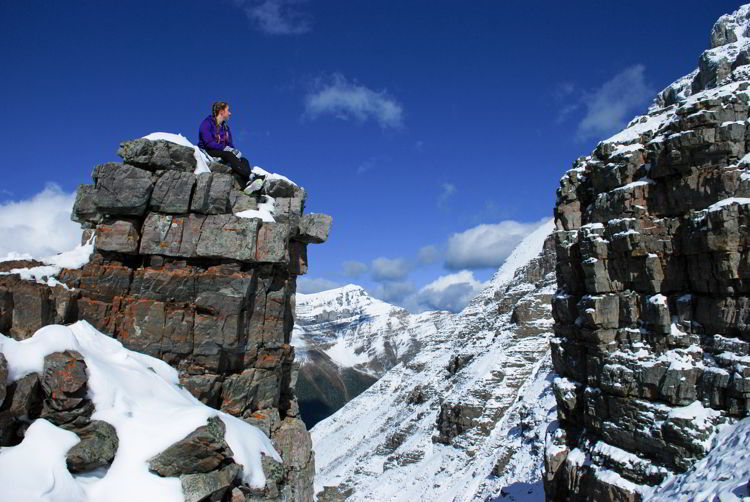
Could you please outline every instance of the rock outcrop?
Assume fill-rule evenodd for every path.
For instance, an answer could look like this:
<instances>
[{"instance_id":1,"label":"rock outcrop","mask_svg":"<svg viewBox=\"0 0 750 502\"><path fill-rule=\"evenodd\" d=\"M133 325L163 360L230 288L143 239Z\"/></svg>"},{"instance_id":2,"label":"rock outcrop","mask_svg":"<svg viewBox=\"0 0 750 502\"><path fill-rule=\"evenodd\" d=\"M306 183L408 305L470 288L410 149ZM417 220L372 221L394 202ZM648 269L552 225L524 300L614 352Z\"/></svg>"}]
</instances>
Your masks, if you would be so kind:
<instances>
[{"instance_id":1,"label":"rock outcrop","mask_svg":"<svg viewBox=\"0 0 750 502\"><path fill-rule=\"evenodd\" d=\"M558 290L552 302L556 328L551 350L555 369L560 376L554 383L560 427L549 433L546 451L545 487L548 500L639 501L652 485L657 485L672 474L684 472L709 452L718 427L747 415L750 410L750 173L748 105L750 101L750 5L730 15L721 17L712 30L712 48L702 53L698 69L660 92L647 114L634 119L625 130L600 143L591 155L578 159L561 180L555 213Z\"/></svg>"},{"instance_id":2,"label":"rock outcrop","mask_svg":"<svg viewBox=\"0 0 750 502\"><path fill-rule=\"evenodd\" d=\"M162 359L179 370L181 384L203 402L252 423L265 432L285 457L282 469L267 478L279 485L261 495L286 500L312 500L313 455L308 432L300 418L295 393L294 348L289 344L294 319L296 276L307 272L306 244L326 241L332 220L328 215L303 213L306 191L285 178L263 172L265 180L259 193L246 195L228 167L211 163L211 173L195 174L194 149L161 140L139 139L122 143L118 152L125 162L98 165L93 172L94 185L79 185L72 218L84 226L84 241L95 236L95 250L88 264L79 269L65 269L44 284L23 280L17 275L0 275L0 331L17 339L27 338L43 325L84 320L123 343L125 347ZM84 397L61 381L58 390L46 388L46 372L40 383L44 391L59 397L41 403L41 416L67 417L68 406L85 407ZM7 408L22 396L18 388L40 384L16 382L10 392L18 397L4 400ZM18 431L8 433L17 441ZM101 436L92 430L92 439Z\"/></svg>"},{"instance_id":3,"label":"rock outcrop","mask_svg":"<svg viewBox=\"0 0 750 502\"><path fill-rule=\"evenodd\" d=\"M56 426L76 433L82 440L67 452L66 459L68 470L76 474L90 472L98 468L110 466L118 447L118 437L114 428L106 422L91 419L94 407L87 395L88 391L86 365L80 354L74 351L55 352L44 357L43 372L29 374L6 385L8 375L6 358L0 352L0 395L5 396L0 401L0 446L14 446L20 443L31 421L37 418L45 419Z\"/></svg>"}]
</instances>

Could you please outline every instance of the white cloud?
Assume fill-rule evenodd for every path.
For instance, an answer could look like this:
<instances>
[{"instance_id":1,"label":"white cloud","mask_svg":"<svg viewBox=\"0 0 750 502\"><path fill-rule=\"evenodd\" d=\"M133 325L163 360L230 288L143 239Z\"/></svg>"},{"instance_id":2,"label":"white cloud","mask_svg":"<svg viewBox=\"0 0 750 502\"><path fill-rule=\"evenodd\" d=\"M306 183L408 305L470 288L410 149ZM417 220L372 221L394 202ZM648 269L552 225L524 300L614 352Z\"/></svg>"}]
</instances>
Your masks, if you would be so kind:
<instances>
[{"instance_id":1,"label":"white cloud","mask_svg":"<svg viewBox=\"0 0 750 502\"><path fill-rule=\"evenodd\" d=\"M471 271L464 270L440 277L422 288L414 295L406 299L405 303L409 309L415 311L438 310L446 310L454 312L460 312L468 303L486 285L475 279Z\"/></svg>"},{"instance_id":2,"label":"white cloud","mask_svg":"<svg viewBox=\"0 0 750 502\"><path fill-rule=\"evenodd\" d=\"M491 268L499 267L522 239L547 219L538 222L524 223L511 220L506 220L496 224L482 224L462 232L453 234L447 241L445 267L453 270Z\"/></svg>"},{"instance_id":3,"label":"white cloud","mask_svg":"<svg viewBox=\"0 0 750 502\"><path fill-rule=\"evenodd\" d=\"M80 243L81 235L80 225L70 220L71 211L75 198L75 193L65 193L58 185L49 183L41 192L26 200L4 202L0 206L0 259L12 253L30 254L35 257L42 257L75 248Z\"/></svg>"},{"instance_id":4,"label":"white cloud","mask_svg":"<svg viewBox=\"0 0 750 502\"><path fill-rule=\"evenodd\" d=\"M416 289L415 285L410 281L387 281L376 285L374 289L367 290L371 295L386 302L397 305L404 305L406 298L413 293Z\"/></svg>"},{"instance_id":5,"label":"white cloud","mask_svg":"<svg viewBox=\"0 0 750 502\"><path fill-rule=\"evenodd\" d=\"M361 275L366 272L368 268L367 264L357 261L352 260L342 262L342 267L344 275L348 277L357 277Z\"/></svg>"},{"instance_id":6,"label":"white cloud","mask_svg":"<svg viewBox=\"0 0 750 502\"><path fill-rule=\"evenodd\" d=\"M438 206L443 207L451 196L456 192L456 186L450 183L443 183L441 187L441 192L438 198Z\"/></svg>"},{"instance_id":7,"label":"white cloud","mask_svg":"<svg viewBox=\"0 0 750 502\"><path fill-rule=\"evenodd\" d=\"M438 248L433 245L426 245L421 248L418 252L417 259L419 263L425 264L429 264L433 263L437 261L439 257Z\"/></svg>"},{"instance_id":8,"label":"white cloud","mask_svg":"<svg viewBox=\"0 0 750 502\"><path fill-rule=\"evenodd\" d=\"M376 155L368 158L358 165L355 172L359 175L365 174L367 172L375 168L383 165L389 163L390 159L387 155Z\"/></svg>"},{"instance_id":9,"label":"white cloud","mask_svg":"<svg viewBox=\"0 0 750 502\"><path fill-rule=\"evenodd\" d=\"M409 273L410 267L407 261L402 258L398 258L392 259L383 257L379 257L372 261L371 267L374 279L380 281L389 281L401 279L405 277Z\"/></svg>"},{"instance_id":10,"label":"white cloud","mask_svg":"<svg viewBox=\"0 0 750 502\"><path fill-rule=\"evenodd\" d=\"M306 0L235 0L235 5L243 9L247 17L260 31L274 35L294 35L309 32L313 23L310 15L297 9L296 6L306 2Z\"/></svg>"},{"instance_id":11,"label":"white cloud","mask_svg":"<svg viewBox=\"0 0 750 502\"><path fill-rule=\"evenodd\" d=\"M323 278L312 278L304 276L297 277L297 293L309 294L336 288L343 286L341 283Z\"/></svg>"},{"instance_id":12,"label":"white cloud","mask_svg":"<svg viewBox=\"0 0 750 502\"><path fill-rule=\"evenodd\" d=\"M586 109L586 114L578 125L577 136L580 140L608 135L625 126L627 121L632 114L645 106L654 95L656 91L646 82L644 74L645 68L641 63L627 68L605 83L599 88L586 94L583 99L583 104Z\"/></svg>"},{"instance_id":13,"label":"white cloud","mask_svg":"<svg viewBox=\"0 0 750 502\"><path fill-rule=\"evenodd\" d=\"M361 123L370 120L374 120L383 128L401 128L403 121L403 107L385 91L376 92L354 81L348 81L343 75L336 73L328 79L318 82L315 91L308 94L305 98L305 115L314 119L322 115L330 115L343 120L354 120Z\"/></svg>"}]
</instances>

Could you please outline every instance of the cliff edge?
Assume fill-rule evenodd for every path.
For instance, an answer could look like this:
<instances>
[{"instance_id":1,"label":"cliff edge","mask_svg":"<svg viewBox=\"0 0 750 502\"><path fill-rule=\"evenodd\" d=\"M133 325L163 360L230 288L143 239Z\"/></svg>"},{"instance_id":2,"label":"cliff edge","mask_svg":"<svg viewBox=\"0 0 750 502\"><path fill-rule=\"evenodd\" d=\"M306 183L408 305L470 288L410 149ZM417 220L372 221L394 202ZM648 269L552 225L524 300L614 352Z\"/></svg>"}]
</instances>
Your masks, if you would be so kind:
<instances>
[{"instance_id":1,"label":"cliff edge","mask_svg":"<svg viewBox=\"0 0 750 502\"><path fill-rule=\"evenodd\" d=\"M555 212L558 290L552 302L556 333L551 345L554 367L560 376L553 385L558 407L559 427L548 434L545 456L545 485L547 500L637 501L648 497L650 487L687 470L709 453L720 429L746 416L750 410L750 133L748 126L750 68L750 5L718 19L711 33L711 48L700 55L698 68L660 92L646 115L636 117L623 131L600 143L591 155L578 159L560 181Z\"/></svg>"},{"instance_id":2,"label":"cliff edge","mask_svg":"<svg viewBox=\"0 0 750 502\"><path fill-rule=\"evenodd\" d=\"M48 324L68 324L83 320L122 343L125 348L159 358L178 370L180 384L203 403L253 424L269 437L284 462L280 469L264 462L266 488L247 496L255 499L312 501L314 464L310 437L300 417L295 392L294 348L289 343L294 320L296 276L307 272L306 244L325 242L332 222L330 215L304 214L305 191L288 179L254 168L254 176L265 178L260 192L248 196L226 166L211 162L209 173L197 168L198 151L171 141L142 139L123 142L117 152L125 162L97 165L93 172L94 185L79 185L72 218L84 226L84 242L94 237L94 249L88 262L79 268L46 269L38 263L5 263L0 278L0 331L21 341ZM19 409L6 413L0 426L5 447L20 443L27 419L35 419L34 410Z\"/></svg>"}]
</instances>

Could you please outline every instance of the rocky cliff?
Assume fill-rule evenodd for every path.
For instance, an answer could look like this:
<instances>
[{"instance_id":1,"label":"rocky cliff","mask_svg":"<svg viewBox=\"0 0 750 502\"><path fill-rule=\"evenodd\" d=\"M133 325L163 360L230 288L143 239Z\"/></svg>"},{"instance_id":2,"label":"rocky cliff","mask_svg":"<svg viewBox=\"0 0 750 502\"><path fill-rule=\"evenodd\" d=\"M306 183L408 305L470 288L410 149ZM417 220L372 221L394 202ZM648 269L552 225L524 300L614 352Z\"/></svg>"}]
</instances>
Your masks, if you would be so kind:
<instances>
[{"instance_id":1,"label":"rocky cliff","mask_svg":"<svg viewBox=\"0 0 750 502\"><path fill-rule=\"evenodd\" d=\"M623 131L600 143L592 154L579 159L563 177L557 195L555 235L558 291L553 300L555 338L552 342L552 358L558 377L553 385L558 407L559 428L549 434L545 455L545 487L548 500L641 500L654 486L673 474L685 472L709 452L718 429L747 415L750 410L750 189L748 106L750 99L750 6L742 6L736 13L719 18L711 33L711 48L700 56L698 69L661 91L646 115L636 117Z\"/></svg>"},{"instance_id":2,"label":"rocky cliff","mask_svg":"<svg viewBox=\"0 0 750 502\"><path fill-rule=\"evenodd\" d=\"M460 314L446 314L437 329L425 330L414 342L419 349L386 372L378 381L331 416L317 424L311 431L316 455L316 484L321 494L318 500L385 501L442 500L487 500L511 493L517 496L543 496L539 472L541 468L543 436L554 413L554 399L549 385L551 324L550 303L555 287L553 241L547 238L553 229L551 221L528 236L506 261L487 286ZM389 341L406 355L410 344L397 345L397 336Z\"/></svg>"},{"instance_id":3,"label":"rocky cliff","mask_svg":"<svg viewBox=\"0 0 750 502\"><path fill-rule=\"evenodd\" d=\"M125 162L97 165L93 172L94 184L79 186L72 218L84 226L84 240L95 237L95 249L88 263L79 269L56 269L54 276L36 282L20 279L28 275L40 277L39 263L4 263L5 275L0 276L0 331L20 340L29 337L42 326L84 320L123 343L124 347L162 359L178 370L180 383L202 402L256 425L271 439L285 462L280 473L267 473L269 483L263 496L274 499L311 501L314 464L309 435L301 419L294 391L294 350L290 343L295 305L296 276L307 272L306 244L326 241L332 218L318 214L303 214L306 191L285 178L256 169L254 174L265 178L260 193L246 195L227 167L213 162L210 173L195 174L197 153L192 148L161 140L140 139L121 143L118 153ZM9 411L3 426L6 446L20 442L27 416Z\"/></svg>"}]
</instances>

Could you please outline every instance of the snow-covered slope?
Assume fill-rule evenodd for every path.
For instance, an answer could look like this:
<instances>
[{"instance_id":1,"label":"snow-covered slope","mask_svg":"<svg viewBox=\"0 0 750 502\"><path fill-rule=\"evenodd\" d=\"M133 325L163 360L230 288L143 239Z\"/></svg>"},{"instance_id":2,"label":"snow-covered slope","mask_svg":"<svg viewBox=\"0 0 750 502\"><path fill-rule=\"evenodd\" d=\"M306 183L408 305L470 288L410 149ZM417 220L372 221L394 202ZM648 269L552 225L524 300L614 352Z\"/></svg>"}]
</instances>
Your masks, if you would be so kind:
<instances>
[{"instance_id":1,"label":"snow-covered slope","mask_svg":"<svg viewBox=\"0 0 750 502\"><path fill-rule=\"evenodd\" d=\"M669 502L679 500L689 500L695 502L711 502L717 500L724 502L736 502L750 500L750 451L747 447L750 443L750 418L746 418L733 425L725 427L716 438L716 445L707 456L697 463L686 473L674 476L645 494L644 502Z\"/></svg>"},{"instance_id":2,"label":"snow-covered slope","mask_svg":"<svg viewBox=\"0 0 750 502\"><path fill-rule=\"evenodd\" d=\"M226 439L237 463L243 466L243 480L253 487L264 487L265 478L261 465L261 452L281 461L268 438L257 428L235 417L204 405L180 385L177 371L161 360L124 348L120 342L103 334L83 320L69 326L51 325L41 329L31 338L19 342L0 334L0 352L7 361L8 384L32 373L43 373L46 355L67 350L78 351L85 360L88 379L88 396L94 404L93 419L110 423L116 430L120 442L111 466L98 472L74 476L66 468L66 452L80 440L77 435L40 418L31 423L21 444L0 449L0 499L11 501L125 501L137 500L184 501L183 490L178 477L160 477L148 472L148 461L213 417L218 415L226 426Z\"/></svg>"},{"instance_id":3,"label":"snow-covered slope","mask_svg":"<svg viewBox=\"0 0 750 502\"><path fill-rule=\"evenodd\" d=\"M298 294L296 301L296 321L291 340L301 367L296 388L303 418L309 427L331 414L372 384L388 370L400 362L410 361L425 343L436 335L441 326L453 315L448 312L427 312L413 315L404 309L373 298L360 286L348 285L343 287L309 295Z\"/></svg>"},{"instance_id":4,"label":"snow-covered slope","mask_svg":"<svg viewBox=\"0 0 750 502\"><path fill-rule=\"evenodd\" d=\"M502 497L501 490L543 500L540 478L542 444L545 431L554 414L554 401L550 388L550 364L548 343L552 323L549 301L554 291L554 257L547 237L553 229L550 221L525 239L484 289L461 313L445 317L435 333L422 338L415 357L391 368L382 378L332 416L317 424L312 431L316 460L316 492L325 489L328 498L348 494L348 500L484 500Z\"/></svg>"}]
</instances>

